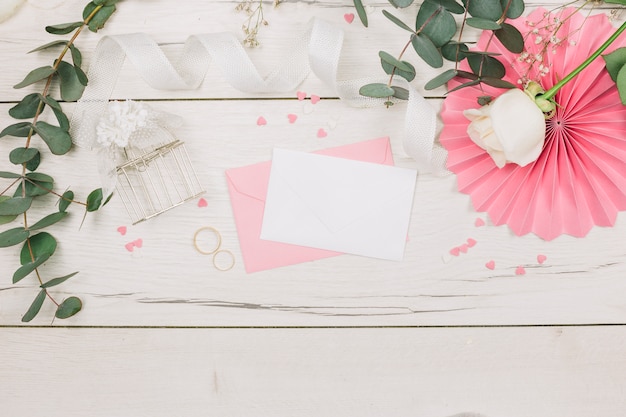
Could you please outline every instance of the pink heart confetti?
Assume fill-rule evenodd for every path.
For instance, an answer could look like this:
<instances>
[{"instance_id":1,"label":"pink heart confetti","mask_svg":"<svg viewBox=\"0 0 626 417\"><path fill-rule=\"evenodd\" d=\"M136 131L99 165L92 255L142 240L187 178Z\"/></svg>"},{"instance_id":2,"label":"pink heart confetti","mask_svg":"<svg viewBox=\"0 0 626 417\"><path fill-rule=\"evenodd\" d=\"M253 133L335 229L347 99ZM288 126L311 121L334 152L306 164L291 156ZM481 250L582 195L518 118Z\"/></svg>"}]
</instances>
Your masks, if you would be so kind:
<instances>
[{"instance_id":1,"label":"pink heart confetti","mask_svg":"<svg viewBox=\"0 0 626 417\"><path fill-rule=\"evenodd\" d=\"M126 244L125 247L128 252L133 252L135 246L134 242L130 242Z\"/></svg>"},{"instance_id":2,"label":"pink heart confetti","mask_svg":"<svg viewBox=\"0 0 626 417\"><path fill-rule=\"evenodd\" d=\"M299 101L301 101L305 99L306 97L306 92L299 91L298 90L296 94Z\"/></svg>"},{"instance_id":3,"label":"pink heart confetti","mask_svg":"<svg viewBox=\"0 0 626 417\"><path fill-rule=\"evenodd\" d=\"M459 256L460 252L460 248L458 247L454 247L448 252L452 255L455 256Z\"/></svg>"},{"instance_id":4,"label":"pink heart confetti","mask_svg":"<svg viewBox=\"0 0 626 417\"><path fill-rule=\"evenodd\" d=\"M142 248L143 242L144 241L140 238L138 239L137 239L133 242L132 243L136 246L134 247L141 248Z\"/></svg>"},{"instance_id":5,"label":"pink heart confetti","mask_svg":"<svg viewBox=\"0 0 626 417\"><path fill-rule=\"evenodd\" d=\"M464 244L460 246L459 249L462 253L467 253L467 252L469 248L470 247L466 244Z\"/></svg>"},{"instance_id":6,"label":"pink heart confetti","mask_svg":"<svg viewBox=\"0 0 626 417\"><path fill-rule=\"evenodd\" d=\"M467 241L467 246L471 248L475 246L477 243L477 241L476 240L472 238L468 238Z\"/></svg>"},{"instance_id":7,"label":"pink heart confetti","mask_svg":"<svg viewBox=\"0 0 626 417\"><path fill-rule=\"evenodd\" d=\"M256 122L258 126L263 126L267 124L267 123L266 119L262 116L260 116L257 120L257 122Z\"/></svg>"},{"instance_id":8,"label":"pink heart confetti","mask_svg":"<svg viewBox=\"0 0 626 417\"><path fill-rule=\"evenodd\" d=\"M117 230L123 237L127 232L127 227L125 226L119 226L117 229Z\"/></svg>"},{"instance_id":9,"label":"pink heart confetti","mask_svg":"<svg viewBox=\"0 0 626 417\"><path fill-rule=\"evenodd\" d=\"M345 14L344 15L344 20L349 24L351 24L353 22L354 18L355 17L353 13L347 13Z\"/></svg>"},{"instance_id":10,"label":"pink heart confetti","mask_svg":"<svg viewBox=\"0 0 626 417\"><path fill-rule=\"evenodd\" d=\"M544 264L544 263L547 259L546 255L540 254L537 256L537 262L540 264Z\"/></svg>"},{"instance_id":11,"label":"pink heart confetti","mask_svg":"<svg viewBox=\"0 0 626 417\"><path fill-rule=\"evenodd\" d=\"M491 270L494 270L495 268L495 261L491 260L485 264L485 267Z\"/></svg>"},{"instance_id":12,"label":"pink heart confetti","mask_svg":"<svg viewBox=\"0 0 626 417\"><path fill-rule=\"evenodd\" d=\"M320 138L325 138L327 136L327 132L322 128L320 128L317 132L317 137Z\"/></svg>"},{"instance_id":13,"label":"pink heart confetti","mask_svg":"<svg viewBox=\"0 0 626 417\"><path fill-rule=\"evenodd\" d=\"M515 271L515 274L518 275L525 275L526 273L526 271L524 267L522 266L518 266Z\"/></svg>"},{"instance_id":14,"label":"pink heart confetti","mask_svg":"<svg viewBox=\"0 0 626 417\"><path fill-rule=\"evenodd\" d=\"M298 117L296 114L289 114L287 115L289 122L289 123L294 124Z\"/></svg>"},{"instance_id":15,"label":"pink heart confetti","mask_svg":"<svg viewBox=\"0 0 626 417\"><path fill-rule=\"evenodd\" d=\"M322 99L319 96L315 95L311 95L311 97L310 99L312 104L316 104Z\"/></svg>"},{"instance_id":16,"label":"pink heart confetti","mask_svg":"<svg viewBox=\"0 0 626 417\"><path fill-rule=\"evenodd\" d=\"M209 206L206 200L207 199L202 198L201 197L198 201L197 205L201 208Z\"/></svg>"},{"instance_id":17,"label":"pink heart confetti","mask_svg":"<svg viewBox=\"0 0 626 417\"><path fill-rule=\"evenodd\" d=\"M477 218L474 223L474 224L476 227L480 227L485 226L485 221L481 218Z\"/></svg>"}]
</instances>

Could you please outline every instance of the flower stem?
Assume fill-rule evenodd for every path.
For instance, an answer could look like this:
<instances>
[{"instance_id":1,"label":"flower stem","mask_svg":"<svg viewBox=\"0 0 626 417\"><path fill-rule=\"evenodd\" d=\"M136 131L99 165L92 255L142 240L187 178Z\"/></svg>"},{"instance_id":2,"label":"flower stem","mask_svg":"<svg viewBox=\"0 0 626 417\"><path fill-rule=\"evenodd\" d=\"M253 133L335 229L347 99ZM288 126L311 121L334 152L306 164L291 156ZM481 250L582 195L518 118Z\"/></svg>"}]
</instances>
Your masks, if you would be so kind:
<instances>
[{"instance_id":1,"label":"flower stem","mask_svg":"<svg viewBox=\"0 0 626 417\"><path fill-rule=\"evenodd\" d=\"M539 96L544 99L549 100L553 98L561 87L562 87L582 71L614 42L620 34L626 30L626 21L598 48L598 49L576 68L547 91Z\"/></svg>"}]
</instances>

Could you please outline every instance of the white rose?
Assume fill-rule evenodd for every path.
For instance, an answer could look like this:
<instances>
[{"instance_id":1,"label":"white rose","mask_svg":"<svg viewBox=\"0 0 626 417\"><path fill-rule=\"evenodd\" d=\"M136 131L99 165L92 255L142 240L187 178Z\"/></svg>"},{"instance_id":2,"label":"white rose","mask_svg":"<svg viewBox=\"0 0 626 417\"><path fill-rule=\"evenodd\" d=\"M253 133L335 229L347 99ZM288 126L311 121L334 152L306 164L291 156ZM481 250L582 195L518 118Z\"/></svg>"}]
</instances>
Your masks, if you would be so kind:
<instances>
[{"instance_id":1,"label":"white rose","mask_svg":"<svg viewBox=\"0 0 626 417\"><path fill-rule=\"evenodd\" d=\"M491 156L498 168L502 168L507 163L514 163L524 166L536 160L542 152L545 139L546 127L544 114L530 97L522 90L515 88L504 93L489 104L477 109L470 109L463 112L464 116L472 122L468 127L467 132L471 139Z\"/></svg>"}]
</instances>

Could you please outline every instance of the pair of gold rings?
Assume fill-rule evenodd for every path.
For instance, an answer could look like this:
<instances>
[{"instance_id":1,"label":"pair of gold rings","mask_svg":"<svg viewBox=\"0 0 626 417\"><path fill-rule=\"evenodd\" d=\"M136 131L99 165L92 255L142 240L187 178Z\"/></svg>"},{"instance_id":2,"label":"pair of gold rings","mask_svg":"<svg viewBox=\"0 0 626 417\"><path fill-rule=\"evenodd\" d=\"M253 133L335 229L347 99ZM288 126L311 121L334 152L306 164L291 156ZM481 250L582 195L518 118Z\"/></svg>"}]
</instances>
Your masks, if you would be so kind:
<instances>
[{"instance_id":1,"label":"pair of gold rings","mask_svg":"<svg viewBox=\"0 0 626 417\"><path fill-rule=\"evenodd\" d=\"M193 240L195 249L200 253L204 255L212 255L212 261L215 268L220 271L227 271L233 268L235 264L235 257L231 251L224 249L220 249L222 242L222 238L220 232L212 226L207 226L199 229L195 232ZM216 245L211 251L207 250L200 247L198 243L198 236L205 231L210 231L216 236ZM231 259L231 262L225 265L218 263L218 255L221 259L221 255L225 255Z\"/></svg>"}]
</instances>

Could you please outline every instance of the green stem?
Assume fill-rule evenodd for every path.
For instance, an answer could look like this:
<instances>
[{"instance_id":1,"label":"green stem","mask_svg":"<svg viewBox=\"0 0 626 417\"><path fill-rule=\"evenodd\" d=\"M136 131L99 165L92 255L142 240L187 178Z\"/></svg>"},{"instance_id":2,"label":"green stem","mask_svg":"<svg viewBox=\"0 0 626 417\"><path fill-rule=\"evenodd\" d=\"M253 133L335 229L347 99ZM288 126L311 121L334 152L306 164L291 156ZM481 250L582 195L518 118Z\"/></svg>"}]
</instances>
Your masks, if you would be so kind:
<instances>
[{"instance_id":1,"label":"green stem","mask_svg":"<svg viewBox=\"0 0 626 417\"><path fill-rule=\"evenodd\" d=\"M548 100L553 98L561 87L562 87L577 75L599 56L603 51L609 47L626 28L626 22L624 22L597 50L575 69L551 88L547 91L539 96L538 97Z\"/></svg>"}]
</instances>

